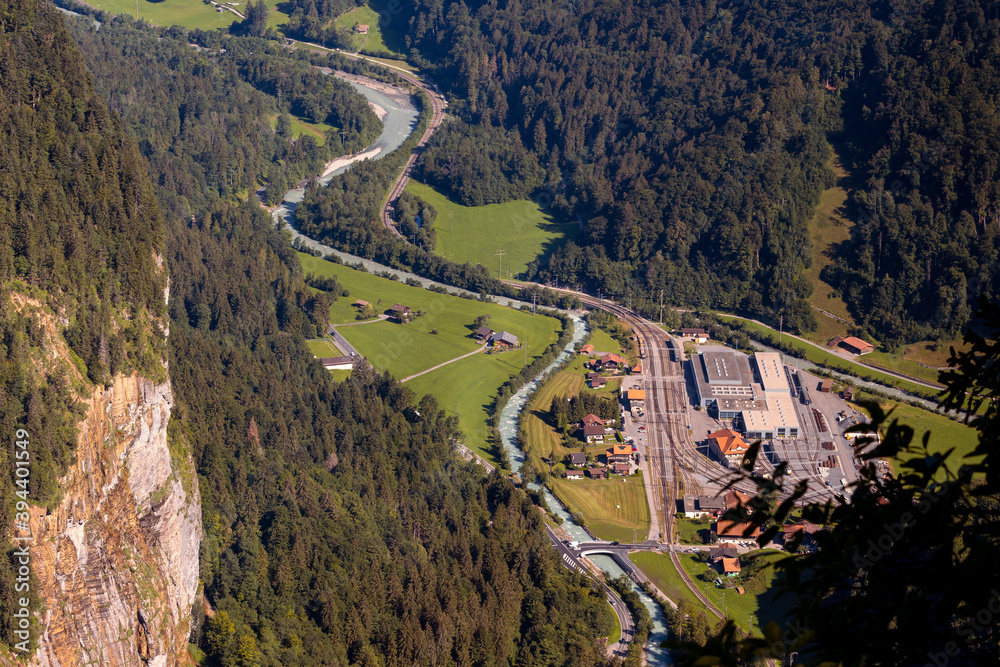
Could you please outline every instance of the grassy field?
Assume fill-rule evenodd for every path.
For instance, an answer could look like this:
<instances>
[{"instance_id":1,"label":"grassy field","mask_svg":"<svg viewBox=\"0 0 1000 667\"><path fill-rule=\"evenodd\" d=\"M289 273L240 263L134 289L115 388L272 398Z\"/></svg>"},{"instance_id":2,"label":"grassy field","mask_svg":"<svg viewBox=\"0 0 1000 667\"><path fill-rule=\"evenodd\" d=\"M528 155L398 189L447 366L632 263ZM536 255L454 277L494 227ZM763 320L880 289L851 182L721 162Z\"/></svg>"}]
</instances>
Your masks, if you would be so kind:
<instances>
[{"instance_id":1,"label":"grassy field","mask_svg":"<svg viewBox=\"0 0 1000 667\"><path fill-rule=\"evenodd\" d=\"M572 512L579 512L584 518L587 526L594 535L602 539L630 542L635 538L640 541L647 538L650 525L650 516L642 479L639 475L632 477L615 477L605 480L571 480L550 478L551 489L558 499Z\"/></svg>"},{"instance_id":2,"label":"grassy field","mask_svg":"<svg viewBox=\"0 0 1000 667\"><path fill-rule=\"evenodd\" d=\"M393 52L384 42L379 22L379 14L369 6L363 6L354 9L343 14L336 19L335 24L338 29L347 31L351 33L351 50L355 52L371 51L376 52ZM355 34L354 29L355 24L367 24L369 29L367 34Z\"/></svg>"},{"instance_id":3,"label":"grassy field","mask_svg":"<svg viewBox=\"0 0 1000 667\"><path fill-rule=\"evenodd\" d=\"M613 607L608 603L609 608L611 608L613 621L612 630L609 634L607 639L607 643L609 646L617 642L621 639L622 632L621 631L621 625L617 615L614 611Z\"/></svg>"},{"instance_id":4,"label":"grassy field","mask_svg":"<svg viewBox=\"0 0 1000 667\"><path fill-rule=\"evenodd\" d=\"M686 585L672 563L668 554L648 552L631 553L630 558L654 584L661 591L671 600L676 603L686 601L695 608L704 608L703 604Z\"/></svg>"},{"instance_id":5,"label":"grassy field","mask_svg":"<svg viewBox=\"0 0 1000 667\"><path fill-rule=\"evenodd\" d=\"M291 128L293 137L297 138L306 135L312 136L316 141L319 146L325 145L327 133L330 129L336 129L325 123L315 123L299 116L291 115ZM277 115L273 115L270 119L270 123L272 128L276 127Z\"/></svg>"},{"instance_id":6,"label":"grassy field","mask_svg":"<svg viewBox=\"0 0 1000 667\"><path fill-rule=\"evenodd\" d=\"M280 30L280 27L290 22L290 14L286 13L283 9L290 8L290 4L282 2L275 7L270 7L267 24L267 28L275 28Z\"/></svg>"},{"instance_id":7,"label":"grassy field","mask_svg":"<svg viewBox=\"0 0 1000 667\"><path fill-rule=\"evenodd\" d=\"M546 255L565 240L576 235L577 225L573 223L557 223L533 202L522 200L469 208L453 202L429 186L411 180L406 189L433 206L438 213L434 226L437 237L437 253L460 263L482 264L494 275L498 268L497 251L502 250L506 253L502 259L504 277L517 277L525 271L528 263L540 256Z\"/></svg>"},{"instance_id":8,"label":"grassy field","mask_svg":"<svg viewBox=\"0 0 1000 667\"><path fill-rule=\"evenodd\" d=\"M163 26L179 25L191 29L197 28L208 30L219 28L228 29L234 21L239 23L241 19L230 11L218 12L215 6L205 4L200 0L170 0L166 2L150 2L146 0L138 0L138 17L156 25ZM126 14L135 19L137 6L135 0L88 0L87 4L114 14ZM235 9L241 13L246 4L241 2Z\"/></svg>"},{"instance_id":9,"label":"grassy field","mask_svg":"<svg viewBox=\"0 0 1000 667\"><path fill-rule=\"evenodd\" d=\"M678 515L675 524L678 530L678 539L682 544L703 545L708 543L702 537L711 534L711 522L707 520L702 520L685 518Z\"/></svg>"},{"instance_id":10,"label":"grassy field","mask_svg":"<svg viewBox=\"0 0 1000 667\"><path fill-rule=\"evenodd\" d=\"M948 467L954 471L961 463L960 458L970 453L978 443L978 433L975 429L941 415L909 405L903 404L896 405L888 403L882 406L885 411L895 407L892 418L899 419L901 423L911 426L914 430L913 442L919 444L927 431L931 433L928 445L930 453L942 453L954 447L955 451ZM918 457L917 454L904 453L898 460L903 461ZM868 412L859 407L862 412Z\"/></svg>"},{"instance_id":11,"label":"grassy field","mask_svg":"<svg viewBox=\"0 0 1000 667\"><path fill-rule=\"evenodd\" d=\"M708 565L699 561L691 554L679 554L683 567L699 589L715 607L722 611L742 629L759 635L759 628L771 621L780 621L787 616L791 601L787 595L777 599L773 586L777 573L772 567L765 570L768 590L758 596L748 591L743 595L739 595L735 589L718 588L713 584L698 579L696 575L711 569ZM784 552L770 550L755 552L754 558L764 558L771 563L787 556Z\"/></svg>"},{"instance_id":12,"label":"grassy field","mask_svg":"<svg viewBox=\"0 0 1000 667\"><path fill-rule=\"evenodd\" d=\"M319 358L335 356L343 356L345 353L339 350L331 338L322 338L307 341L307 346L314 356Z\"/></svg>"},{"instance_id":13,"label":"grassy field","mask_svg":"<svg viewBox=\"0 0 1000 667\"><path fill-rule=\"evenodd\" d=\"M823 192L820 202L810 223L810 229L812 244L812 266L805 272L806 276L814 285L814 291L809 300L811 304L849 320L851 317L844 302L834 288L820 278L821 271L830 264L837 250L837 246L850 238L850 230L854 223L844 216L844 208L848 195L847 188L848 174L841 164L839 156L834 152L828 165L837 176L837 185ZM817 313L819 319L829 321L829 326L834 326L846 332L846 326L830 318Z\"/></svg>"},{"instance_id":14,"label":"grassy field","mask_svg":"<svg viewBox=\"0 0 1000 667\"><path fill-rule=\"evenodd\" d=\"M351 304L357 299L369 300L380 313L396 303L406 304L412 311L424 310L424 315L405 325L386 321L339 327L339 332L377 369L386 370L401 379L478 349L479 345L474 339L472 325L477 316L486 314L491 317L490 327L497 331L506 330L527 341L527 360L529 364L557 339L560 325L558 320L505 307L437 293L359 271L302 253L298 256L306 272L335 277L350 292L350 296L338 299L330 308L331 323L355 323L356 310ZM523 348L498 354L478 354L417 377L405 384L418 396L431 392L443 409L459 417L466 445L488 459L495 459L485 448L488 407L500 386L523 368L525 356Z\"/></svg>"}]
</instances>

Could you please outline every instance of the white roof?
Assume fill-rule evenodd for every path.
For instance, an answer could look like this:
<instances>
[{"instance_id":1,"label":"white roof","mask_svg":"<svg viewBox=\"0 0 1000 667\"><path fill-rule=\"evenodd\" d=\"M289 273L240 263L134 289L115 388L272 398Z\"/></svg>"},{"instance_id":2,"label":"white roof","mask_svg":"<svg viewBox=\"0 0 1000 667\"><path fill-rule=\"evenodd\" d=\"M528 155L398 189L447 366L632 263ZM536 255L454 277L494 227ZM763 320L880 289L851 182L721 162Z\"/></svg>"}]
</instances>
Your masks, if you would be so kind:
<instances>
[{"instance_id":1,"label":"white roof","mask_svg":"<svg viewBox=\"0 0 1000 667\"><path fill-rule=\"evenodd\" d=\"M779 353L767 353L757 352L754 356L759 372L762 384L765 392L790 392L787 378L784 372Z\"/></svg>"},{"instance_id":2,"label":"white roof","mask_svg":"<svg viewBox=\"0 0 1000 667\"><path fill-rule=\"evenodd\" d=\"M791 394L769 393L767 397L767 410L744 410L742 414L746 430L755 432L764 431L775 431L779 428L799 428L799 423Z\"/></svg>"}]
</instances>

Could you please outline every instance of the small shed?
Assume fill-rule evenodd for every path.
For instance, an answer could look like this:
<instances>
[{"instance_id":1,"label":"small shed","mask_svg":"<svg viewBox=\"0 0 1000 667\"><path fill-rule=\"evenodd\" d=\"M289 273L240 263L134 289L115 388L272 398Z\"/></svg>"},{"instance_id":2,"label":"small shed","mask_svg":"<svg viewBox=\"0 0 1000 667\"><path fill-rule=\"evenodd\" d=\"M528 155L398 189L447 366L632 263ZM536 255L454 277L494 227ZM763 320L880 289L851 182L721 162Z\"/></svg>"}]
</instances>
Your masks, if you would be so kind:
<instances>
[{"instance_id":1,"label":"small shed","mask_svg":"<svg viewBox=\"0 0 1000 667\"><path fill-rule=\"evenodd\" d=\"M355 29L358 34L366 34L369 32L370 26L367 24L356 24Z\"/></svg>"}]
</instances>

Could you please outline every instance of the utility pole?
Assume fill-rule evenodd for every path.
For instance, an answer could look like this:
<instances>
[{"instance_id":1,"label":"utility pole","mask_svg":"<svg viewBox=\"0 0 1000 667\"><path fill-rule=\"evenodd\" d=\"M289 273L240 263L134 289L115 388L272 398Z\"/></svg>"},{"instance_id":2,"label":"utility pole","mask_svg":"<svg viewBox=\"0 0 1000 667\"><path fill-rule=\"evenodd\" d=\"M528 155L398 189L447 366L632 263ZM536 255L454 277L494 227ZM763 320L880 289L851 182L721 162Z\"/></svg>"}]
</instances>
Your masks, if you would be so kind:
<instances>
[{"instance_id":1,"label":"utility pole","mask_svg":"<svg viewBox=\"0 0 1000 667\"><path fill-rule=\"evenodd\" d=\"M662 328L663 321L662 323L663 303L663 296L664 292L661 288L660 295L660 300L659 323Z\"/></svg>"},{"instance_id":2,"label":"utility pole","mask_svg":"<svg viewBox=\"0 0 1000 667\"><path fill-rule=\"evenodd\" d=\"M533 315L536 314L536 309L537 293L533 292L532 295L532 309Z\"/></svg>"},{"instance_id":3,"label":"utility pole","mask_svg":"<svg viewBox=\"0 0 1000 667\"><path fill-rule=\"evenodd\" d=\"M349 132L345 129L344 129L339 132L342 140L342 146L345 144L346 140L346 136Z\"/></svg>"},{"instance_id":4,"label":"utility pole","mask_svg":"<svg viewBox=\"0 0 1000 667\"><path fill-rule=\"evenodd\" d=\"M783 315L779 315L779 346L781 342L781 338L783 330Z\"/></svg>"},{"instance_id":5,"label":"utility pole","mask_svg":"<svg viewBox=\"0 0 1000 667\"><path fill-rule=\"evenodd\" d=\"M599 302L599 306L602 310L603 306L603 299L602 294L600 289L598 290Z\"/></svg>"},{"instance_id":6,"label":"utility pole","mask_svg":"<svg viewBox=\"0 0 1000 667\"><path fill-rule=\"evenodd\" d=\"M502 281L502 256L507 253L503 249L496 251L495 256L498 256L498 278Z\"/></svg>"},{"instance_id":7,"label":"utility pole","mask_svg":"<svg viewBox=\"0 0 1000 667\"><path fill-rule=\"evenodd\" d=\"M454 212L450 210L449 214L450 224L450 232L453 232L453 222Z\"/></svg>"}]
</instances>

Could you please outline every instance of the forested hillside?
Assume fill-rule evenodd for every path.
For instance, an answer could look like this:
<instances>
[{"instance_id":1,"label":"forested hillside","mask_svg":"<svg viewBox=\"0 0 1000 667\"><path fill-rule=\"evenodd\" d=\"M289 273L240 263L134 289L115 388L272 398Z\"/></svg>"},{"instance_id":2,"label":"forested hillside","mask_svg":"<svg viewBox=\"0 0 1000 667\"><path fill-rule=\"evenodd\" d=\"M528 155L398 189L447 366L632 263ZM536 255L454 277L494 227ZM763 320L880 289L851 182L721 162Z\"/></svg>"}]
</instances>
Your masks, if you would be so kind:
<instances>
[{"instance_id":1,"label":"forested hillside","mask_svg":"<svg viewBox=\"0 0 1000 667\"><path fill-rule=\"evenodd\" d=\"M176 195L161 182L161 195L177 213L170 218L167 260L171 273L169 354L171 378L176 398L170 434L191 444L200 481L205 528L201 575L211 616L203 619L193 639L220 665L402 665L436 663L597 665L605 660L594 639L609 632L613 620L602 593L561 565L542 531L540 515L522 492L500 477L485 480L481 470L455 459L450 443L458 428L429 397L419 400L388 377L363 368L338 385L308 352L302 338L326 327L329 303L341 289L318 292L307 285L287 238L256 203L218 196L226 191L222 171L205 170L204 186L188 211L176 207ZM214 67L197 59L189 66L186 40L162 40L162 55L148 65L178 90L220 90L234 78L235 67ZM80 34L101 89L114 90L114 68L100 69L104 61L127 63L117 42L99 40L89 32ZM244 133L218 135L221 151L243 147L248 165L264 159L265 141L241 143ZM174 123L157 129L159 140L196 166L201 158L184 150L185 126ZM153 173L166 173L177 156L143 141ZM124 121L142 135L147 111L141 104L121 104ZM239 70L248 81L267 82L267 72L286 66L278 60ZM213 119L215 99L207 97L191 124L193 133ZM122 25L122 42L143 43L130 26ZM90 31L89 24L78 22L76 31Z\"/></svg>"},{"instance_id":2,"label":"forested hillside","mask_svg":"<svg viewBox=\"0 0 1000 667\"><path fill-rule=\"evenodd\" d=\"M421 163L422 177L467 205L530 196L586 224L580 246L569 244L535 272L539 279L582 284L620 294L631 290L641 303L664 288L671 302L748 310L800 329L812 326L812 316L804 300L813 288L801 275L810 260L807 226L819 192L833 182L825 167L829 140L843 143L852 163L859 209L849 213L861 222L830 276L867 330L892 342L960 331L977 293L997 293L996 114L997 6L993 3L953 0L929 2L830 0L808 2L654 3L647 0L556 2L539 0L499 3L417 0L409 18L412 59L452 89L458 121L439 134Z\"/></svg>"},{"instance_id":3,"label":"forested hillside","mask_svg":"<svg viewBox=\"0 0 1000 667\"><path fill-rule=\"evenodd\" d=\"M57 11L34 0L14 0L0 4L0 425L9 438L19 428L30 428L32 448L31 499L50 504L58 494L57 477L72 456L75 442L76 398L90 391L71 385L70 374L46 347L46 335L64 336L79 359L73 362L94 384L109 381L113 374L139 370L154 379L163 375L166 274L156 266L166 247L163 219L141 155L118 121L92 89L90 77ZM3 511L0 534L8 537L12 514ZM2 475L3 493L10 493L10 475ZM54 332L46 328L58 320L62 327Z\"/></svg>"}]
</instances>

